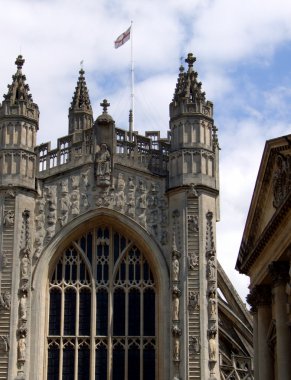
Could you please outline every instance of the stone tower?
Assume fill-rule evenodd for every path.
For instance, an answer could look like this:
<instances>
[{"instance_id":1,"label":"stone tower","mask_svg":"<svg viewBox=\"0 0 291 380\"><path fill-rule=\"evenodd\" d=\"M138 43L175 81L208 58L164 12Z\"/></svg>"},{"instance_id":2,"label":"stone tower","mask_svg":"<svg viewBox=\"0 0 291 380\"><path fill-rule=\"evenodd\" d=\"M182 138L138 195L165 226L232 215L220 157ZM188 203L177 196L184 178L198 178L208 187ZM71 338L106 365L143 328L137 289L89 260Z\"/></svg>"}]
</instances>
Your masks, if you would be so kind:
<instances>
[{"instance_id":1,"label":"stone tower","mask_svg":"<svg viewBox=\"0 0 291 380\"><path fill-rule=\"evenodd\" d=\"M6 298L6 302L1 304L0 319L1 343L7 350L2 350L0 361L0 378L7 378L9 371L8 352L8 347L10 354L16 357L18 349L18 357L16 361L19 375L23 373L24 358L21 351L24 347L24 343L28 339L27 334L29 322L27 318L26 308L29 308L30 298L30 265L32 257L31 234L30 224L32 223L36 193L36 186L35 182L37 157L35 151L39 114L38 106L33 102L32 97L29 93L29 86L25 83L26 79L22 72L24 60L20 54L16 60L17 72L13 76L12 84L8 86L8 90L0 107L0 210L1 214L0 239L0 292L2 300ZM13 339L9 339L11 330L13 325ZM9 312L14 309L14 313Z\"/></svg>"},{"instance_id":2,"label":"stone tower","mask_svg":"<svg viewBox=\"0 0 291 380\"><path fill-rule=\"evenodd\" d=\"M173 347L180 341L181 351L180 356L188 359L183 361L177 357L173 361L173 374L175 378L192 379L210 379L219 378L218 365L218 350L217 297L216 293L217 283L216 272L217 268L215 246L215 224L219 217L218 202L219 185L218 180L218 145L216 131L213 121L213 104L205 99L205 94L201 89L201 83L197 79L197 72L192 68L195 60L192 54L188 54L186 61L188 68L181 67L172 103L170 105L170 122L171 144L169 156L169 211L171 216L173 233L177 244L173 248L173 272L178 259L180 267L180 277L172 275L172 301L174 306L180 296L180 319L172 319Z\"/></svg>"},{"instance_id":3,"label":"stone tower","mask_svg":"<svg viewBox=\"0 0 291 380\"><path fill-rule=\"evenodd\" d=\"M47 142L36 146L36 132L38 128L38 106L33 103L22 73L23 58L17 57L17 71L0 107L0 319L0 380L77 380L81 378L104 380L220 380L220 372L229 375L238 363L244 376L251 373L249 345L251 324L248 314L216 259L215 238L215 224L219 217L218 200L218 142L213 119L212 103L206 100L193 67L195 59L190 53L186 59L187 71L181 66L173 99L170 105L170 130L167 138L161 138L159 131L146 132L144 136L119 128L110 114L110 103L104 98L99 116L94 119L83 68L80 72L69 110L68 135L59 138L55 150ZM219 286L227 301L223 303L216 292ZM227 333L219 326L224 323Z\"/></svg>"}]
</instances>

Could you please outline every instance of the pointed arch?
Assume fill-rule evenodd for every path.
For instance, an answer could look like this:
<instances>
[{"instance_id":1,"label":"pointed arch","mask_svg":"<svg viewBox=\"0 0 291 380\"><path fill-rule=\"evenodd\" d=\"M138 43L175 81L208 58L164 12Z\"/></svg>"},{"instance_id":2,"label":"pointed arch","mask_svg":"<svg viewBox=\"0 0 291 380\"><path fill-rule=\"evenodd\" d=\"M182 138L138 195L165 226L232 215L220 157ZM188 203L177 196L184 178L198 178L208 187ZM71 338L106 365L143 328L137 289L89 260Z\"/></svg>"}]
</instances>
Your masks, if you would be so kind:
<instances>
[{"instance_id":1,"label":"pointed arch","mask_svg":"<svg viewBox=\"0 0 291 380\"><path fill-rule=\"evenodd\" d=\"M111 275L116 276L123 261L127 262L127 274L129 270L129 261L135 262L139 260L136 256L141 255L141 262L146 261L153 272L154 284L143 285L148 291L137 294L134 288L138 289L139 284L122 285L126 292L127 313L125 317L127 325L130 321L128 310L137 310L141 310L141 321L144 317L144 307L154 303L153 310L156 329L155 335L142 338L138 336L128 336L130 327L126 327L125 344L120 336L115 337L112 330L110 351L108 348L108 339L99 334L94 335L94 342L92 347L92 331L90 336L91 342L91 358L95 359L90 363L92 378L95 371L104 373L104 359L112 361L115 346L126 345L126 358L137 356L136 349L138 345L144 354L140 353L140 370L146 376L146 363L150 360L157 361L156 371L156 379L165 378L167 371L166 354L169 344L165 326L162 322L162 304L165 298L169 284L169 270L164 255L158 246L149 236L145 230L130 219L111 210L100 209L81 216L75 219L54 237L41 256L33 274L33 298L32 307L40 309L40 313L44 318L45 323L36 331L34 339L38 339L47 348L49 344L53 349L49 355L57 356L56 342L53 342L53 337L49 335L49 341L46 340L45 327L48 323L49 310L45 300L45 290L48 286L45 277L52 273L62 252L71 245L82 259L94 280L95 285L91 288L94 295L91 302L92 309L96 308L96 303L106 301L102 295L107 288L105 283L97 285L96 278L97 269L91 269L95 261L90 262L88 254L80 244L80 237L89 231L102 227L110 226L111 230L126 236L128 240L124 248L120 250L119 255L111 268ZM45 350L40 356L43 363L47 363L47 354ZM106 302L114 308L113 292ZM88 354L85 348L80 351L85 361L88 360ZM41 370L38 362L38 370L32 368L31 378ZM60 359L55 359L53 366L62 366ZM125 361L125 376L129 376L128 367ZM111 291L118 288L118 284L114 285L112 281ZM116 360L120 360L118 348L115 355ZM146 325L147 332L152 333L153 329ZM134 257L128 259L130 253L136 249L136 253L131 253ZM42 377L46 379L47 366ZM102 318L98 323L102 330ZM91 322L97 323L96 315ZM156 349L155 360L152 356ZM96 352L92 354L93 345ZM111 235L109 243L113 242ZM157 290L152 292L150 287ZM112 312L108 309L109 317ZM100 300L96 297L100 294ZM70 359L70 353L66 353ZM131 333L136 334L133 329ZM101 258L102 263L105 258Z\"/></svg>"}]
</instances>

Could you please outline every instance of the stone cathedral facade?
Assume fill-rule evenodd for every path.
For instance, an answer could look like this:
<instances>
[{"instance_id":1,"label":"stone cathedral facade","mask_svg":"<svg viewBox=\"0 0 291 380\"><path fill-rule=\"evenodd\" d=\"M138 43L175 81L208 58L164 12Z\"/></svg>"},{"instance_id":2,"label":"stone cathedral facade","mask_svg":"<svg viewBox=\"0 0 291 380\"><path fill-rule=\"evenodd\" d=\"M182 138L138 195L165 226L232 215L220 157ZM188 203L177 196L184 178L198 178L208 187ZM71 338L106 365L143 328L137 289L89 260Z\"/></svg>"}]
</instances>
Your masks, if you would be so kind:
<instances>
[{"instance_id":1,"label":"stone cathedral facade","mask_svg":"<svg viewBox=\"0 0 291 380\"><path fill-rule=\"evenodd\" d=\"M16 61L17 69L0 108L0 379L53 380L89 379L104 380L137 380L252 379L252 319L217 260L216 251L216 223L219 219L219 149L217 131L213 119L213 103L207 101L193 66L196 59L190 53L186 59L187 69L181 65L170 111L170 126L167 138L162 138L158 131L146 132L145 136L119 129L110 115L109 101L103 100L100 115L94 120L84 73L81 69L69 111L68 135L57 140L57 148L51 150L50 143L36 144L36 137L39 126L39 108L32 100L23 70L24 59L19 55Z\"/></svg>"}]
</instances>

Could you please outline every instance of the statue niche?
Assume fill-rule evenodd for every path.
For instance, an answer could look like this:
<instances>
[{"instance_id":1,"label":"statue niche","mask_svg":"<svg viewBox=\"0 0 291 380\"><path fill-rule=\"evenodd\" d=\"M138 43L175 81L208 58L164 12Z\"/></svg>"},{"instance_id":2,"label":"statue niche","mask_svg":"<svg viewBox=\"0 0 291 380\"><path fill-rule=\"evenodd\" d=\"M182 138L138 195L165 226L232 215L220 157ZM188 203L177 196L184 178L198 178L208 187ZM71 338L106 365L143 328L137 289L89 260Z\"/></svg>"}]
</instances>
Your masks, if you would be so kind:
<instances>
[{"instance_id":1,"label":"statue niche","mask_svg":"<svg viewBox=\"0 0 291 380\"><path fill-rule=\"evenodd\" d=\"M95 158L95 174L97 182L97 185L102 186L109 186L111 181L110 182L111 176L111 155L108 149L107 144L103 143L100 147L100 150L96 153Z\"/></svg>"}]
</instances>

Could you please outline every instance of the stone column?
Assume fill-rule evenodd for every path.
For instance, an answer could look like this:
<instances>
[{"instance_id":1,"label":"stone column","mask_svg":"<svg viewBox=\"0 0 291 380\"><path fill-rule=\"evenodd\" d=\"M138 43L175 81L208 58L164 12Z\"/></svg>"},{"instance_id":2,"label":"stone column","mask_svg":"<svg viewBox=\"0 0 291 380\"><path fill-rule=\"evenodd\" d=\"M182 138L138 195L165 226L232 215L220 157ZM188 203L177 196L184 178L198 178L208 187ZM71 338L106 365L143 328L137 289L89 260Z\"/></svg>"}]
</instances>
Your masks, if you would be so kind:
<instances>
[{"instance_id":1,"label":"stone column","mask_svg":"<svg viewBox=\"0 0 291 380\"><path fill-rule=\"evenodd\" d=\"M273 360L269 346L267 338L272 316L271 301L271 288L267 285L256 285L252 290L247 299L247 300L251 305L253 309L257 310L257 331L255 336L254 334L254 346L255 366L256 380L273 380L274 369Z\"/></svg>"},{"instance_id":2,"label":"stone column","mask_svg":"<svg viewBox=\"0 0 291 380\"><path fill-rule=\"evenodd\" d=\"M279 380L283 380L289 378L291 373L291 343L290 330L288 324L287 307L287 295L285 290L287 282L289 278L289 263L284 261L280 262L272 262L269 266L269 272L273 281L273 287L272 291L273 295L273 307L276 326L276 338L277 378Z\"/></svg>"}]
</instances>

